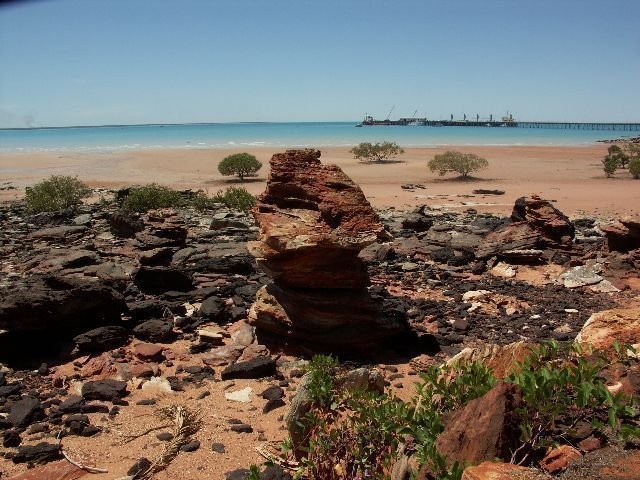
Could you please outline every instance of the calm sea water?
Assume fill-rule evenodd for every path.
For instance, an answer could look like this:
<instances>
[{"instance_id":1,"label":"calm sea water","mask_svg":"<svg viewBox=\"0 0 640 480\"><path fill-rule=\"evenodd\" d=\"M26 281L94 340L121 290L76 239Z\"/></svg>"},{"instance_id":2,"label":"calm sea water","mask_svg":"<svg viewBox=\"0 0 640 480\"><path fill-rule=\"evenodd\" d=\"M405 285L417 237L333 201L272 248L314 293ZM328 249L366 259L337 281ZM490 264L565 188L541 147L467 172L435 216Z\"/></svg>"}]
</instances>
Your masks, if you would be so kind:
<instances>
[{"instance_id":1,"label":"calm sea water","mask_svg":"<svg viewBox=\"0 0 640 480\"><path fill-rule=\"evenodd\" d=\"M244 123L130 126L105 127L30 129L18 130L0 129L0 152L41 151L103 151L164 148L218 148L351 146L366 141L394 141L405 147L455 146L472 145L588 145L602 139L613 138L625 133L589 130L567 130L545 129L462 127L386 126L355 128L355 122L306 122L302 123Z\"/></svg>"}]
</instances>

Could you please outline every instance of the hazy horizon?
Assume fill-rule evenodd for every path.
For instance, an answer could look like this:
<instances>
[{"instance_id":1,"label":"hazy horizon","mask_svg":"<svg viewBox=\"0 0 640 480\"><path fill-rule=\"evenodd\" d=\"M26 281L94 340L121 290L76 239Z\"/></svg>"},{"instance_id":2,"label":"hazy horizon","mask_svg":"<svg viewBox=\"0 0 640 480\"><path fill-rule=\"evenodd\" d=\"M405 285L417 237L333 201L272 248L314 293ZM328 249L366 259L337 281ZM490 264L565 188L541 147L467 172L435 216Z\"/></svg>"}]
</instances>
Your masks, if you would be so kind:
<instances>
[{"instance_id":1,"label":"hazy horizon","mask_svg":"<svg viewBox=\"0 0 640 480\"><path fill-rule=\"evenodd\" d=\"M431 118L500 117L510 111L517 119L529 121L640 122L640 97L636 94L640 83L640 3L632 0L541 1L527 4L502 0L441 2L408 0L393 2L356 0L327 2L238 0L167 2L43 0L5 4L0 9L0 128L209 123L357 121L366 113L384 119L394 105L391 118L418 116Z\"/></svg>"}]
</instances>

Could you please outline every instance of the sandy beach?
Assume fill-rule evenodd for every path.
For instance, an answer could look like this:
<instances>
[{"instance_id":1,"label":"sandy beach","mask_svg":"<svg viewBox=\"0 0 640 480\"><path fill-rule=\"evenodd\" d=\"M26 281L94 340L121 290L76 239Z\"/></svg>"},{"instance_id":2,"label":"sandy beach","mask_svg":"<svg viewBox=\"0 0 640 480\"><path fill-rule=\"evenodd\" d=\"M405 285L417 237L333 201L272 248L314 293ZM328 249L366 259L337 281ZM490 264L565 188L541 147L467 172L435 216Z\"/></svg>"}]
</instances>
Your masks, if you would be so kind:
<instances>
[{"instance_id":1,"label":"sandy beach","mask_svg":"<svg viewBox=\"0 0 640 480\"><path fill-rule=\"evenodd\" d=\"M394 163L382 164L364 164L352 158L347 148L322 148L322 162L337 164L361 186L371 203L377 207L393 207L406 209L425 204L456 209L475 208L479 211L509 213L516 197L534 194L555 201L558 208L569 214L614 215L632 211L640 201L640 182L634 180L625 172L618 173L614 178L606 179L600 162L607 149L605 144L581 147L516 146L502 147L462 147L457 150L479 154L489 160L489 168L477 173L478 178L465 182L431 173L427 167L427 161L445 148L411 148ZM116 187L154 182L180 188L203 189L211 194L235 182L218 174L217 164L224 157L239 150L209 149L166 149L91 153L65 152L0 154L0 184L8 182L18 189L0 191L0 199L8 200L22 197L25 187L53 174L76 176L94 187ZM284 149L249 149L264 165L257 178L243 185L250 191L257 194L264 190L271 155ZM504 196L473 195L472 191L479 188L505 190ZM406 184L419 184L425 187L412 190L400 188Z\"/></svg>"}]
</instances>

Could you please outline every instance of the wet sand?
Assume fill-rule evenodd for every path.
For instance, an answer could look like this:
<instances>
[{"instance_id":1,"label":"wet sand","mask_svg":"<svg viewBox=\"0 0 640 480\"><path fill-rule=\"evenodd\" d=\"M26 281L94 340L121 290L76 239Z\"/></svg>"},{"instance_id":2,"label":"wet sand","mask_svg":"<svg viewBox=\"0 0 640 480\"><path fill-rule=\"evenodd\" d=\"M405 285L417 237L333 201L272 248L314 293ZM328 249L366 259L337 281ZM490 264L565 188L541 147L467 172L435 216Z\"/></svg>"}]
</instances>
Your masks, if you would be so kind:
<instances>
[{"instance_id":1,"label":"wet sand","mask_svg":"<svg viewBox=\"0 0 640 480\"><path fill-rule=\"evenodd\" d=\"M640 181L633 180L627 172L621 172L611 179L604 178L601 161L606 152L607 144L579 147L513 146L507 147L491 147L483 146L456 148L461 151L475 153L488 159L490 167L476 174L477 178L466 182L429 172L427 161L445 148L411 148L394 163L380 164L363 164L353 158L346 148L323 148L323 163L336 163L361 186L371 203L377 207L411 208L424 204L455 209L475 208L480 211L509 213L516 197L534 194L556 201L557 207L569 214L613 215L631 212L640 202ZM0 200L19 198L27 186L54 174L75 176L95 187L116 187L154 182L180 188L202 189L211 193L235 183L217 172L217 164L224 157L239 150L203 149L168 149L92 153L70 152L0 154L0 187L8 181L18 190L0 190ZM258 176L243 185L253 194L264 190L270 156L284 148L266 149L249 149L264 165ZM505 190L505 196L472 195L472 191L479 188ZM400 187L405 184L423 184L425 189L405 190Z\"/></svg>"}]
</instances>

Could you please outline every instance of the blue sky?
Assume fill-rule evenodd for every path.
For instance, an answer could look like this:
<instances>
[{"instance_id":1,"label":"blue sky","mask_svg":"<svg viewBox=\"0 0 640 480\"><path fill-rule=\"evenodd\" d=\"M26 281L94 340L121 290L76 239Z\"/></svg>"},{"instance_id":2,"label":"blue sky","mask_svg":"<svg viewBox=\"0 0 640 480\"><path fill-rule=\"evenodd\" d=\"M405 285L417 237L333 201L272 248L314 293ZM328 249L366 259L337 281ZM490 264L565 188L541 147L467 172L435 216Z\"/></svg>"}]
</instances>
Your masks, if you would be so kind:
<instances>
[{"instance_id":1,"label":"blue sky","mask_svg":"<svg viewBox=\"0 0 640 480\"><path fill-rule=\"evenodd\" d=\"M508 109L523 120L612 121L640 121L640 0L388 0L208 0L40 0L0 6L0 127L87 125L124 123L359 120L366 111L383 119L394 104L392 117L409 116L417 109L418 115L430 117L503 115Z\"/></svg>"}]
</instances>

